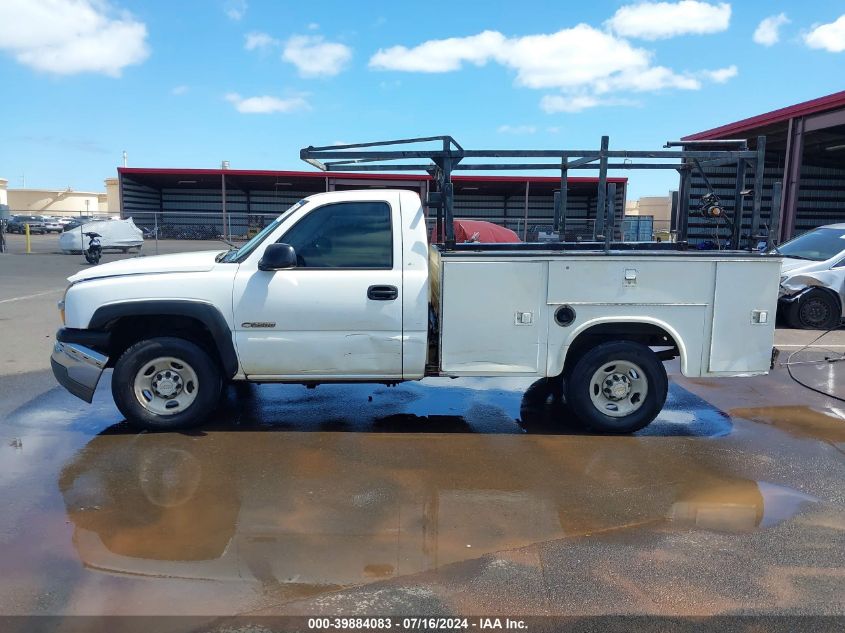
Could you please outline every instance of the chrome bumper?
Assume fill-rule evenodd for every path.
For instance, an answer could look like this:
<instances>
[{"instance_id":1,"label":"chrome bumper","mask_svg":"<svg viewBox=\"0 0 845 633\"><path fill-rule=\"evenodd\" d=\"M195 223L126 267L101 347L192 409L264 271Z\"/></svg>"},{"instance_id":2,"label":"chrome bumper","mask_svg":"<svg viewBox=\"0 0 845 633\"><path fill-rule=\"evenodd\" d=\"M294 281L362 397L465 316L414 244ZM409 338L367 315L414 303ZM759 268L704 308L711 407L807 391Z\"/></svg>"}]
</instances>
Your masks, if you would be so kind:
<instances>
[{"instance_id":1,"label":"chrome bumper","mask_svg":"<svg viewBox=\"0 0 845 633\"><path fill-rule=\"evenodd\" d=\"M92 401L93 395L100 378L108 362L108 357L80 344L72 343L56 342L51 357L51 364L54 375L59 383L72 394L89 403Z\"/></svg>"}]
</instances>

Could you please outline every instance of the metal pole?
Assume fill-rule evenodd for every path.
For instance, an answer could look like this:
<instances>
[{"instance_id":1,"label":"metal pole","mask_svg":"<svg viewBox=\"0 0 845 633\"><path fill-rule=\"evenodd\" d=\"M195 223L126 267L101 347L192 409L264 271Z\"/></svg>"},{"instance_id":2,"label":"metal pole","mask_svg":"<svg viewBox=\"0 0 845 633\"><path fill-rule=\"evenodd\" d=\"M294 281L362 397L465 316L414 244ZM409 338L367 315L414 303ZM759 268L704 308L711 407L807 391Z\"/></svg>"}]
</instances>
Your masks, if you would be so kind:
<instances>
[{"instance_id":1,"label":"metal pole","mask_svg":"<svg viewBox=\"0 0 845 633\"><path fill-rule=\"evenodd\" d=\"M791 238L794 231L797 213L797 198L800 185L800 170L803 154L803 144L804 122L803 117L789 119L783 178L783 189L781 201L780 226L779 242L787 241Z\"/></svg>"},{"instance_id":2,"label":"metal pole","mask_svg":"<svg viewBox=\"0 0 845 633\"><path fill-rule=\"evenodd\" d=\"M223 236L224 240L228 240L227 224L226 191L226 180L225 173L221 173L222 193L221 192L222 202L222 212L223 232Z\"/></svg>"},{"instance_id":3,"label":"metal pole","mask_svg":"<svg viewBox=\"0 0 845 633\"><path fill-rule=\"evenodd\" d=\"M526 180L525 186L524 203L524 215L523 238L523 242L527 242L527 229L529 213L529 201L530 181Z\"/></svg>"},{"instance_id":4,"label":"metal pole","mask_svg":"<svg viewBox=\"0 0 845 633\"><path fill-rule=\"evenodd\" d=\"M765 136L757 136L757 156L755 163L754 190L751 229L748 245L749 250L753 249L758 236L762 204L763 182L764 181L766 138Z\"/></svg>"},{"instance_id":5,"label":"metal pole","mask_svg":"<svg viewBox=\"0 0 845 633\"><path fill-rule=\"evenodd\" d=\"M605 212L606 213L605 226L605 250L609 252L612 240L615 236L615 211L616 189L616 183L608 183L608 193Z\"/></svg>"},{"instance_id":6,"label":"metal pole","mask_svg":"<svg viewBox=\"0 0 845 633\"><path fill-rule=\"evenodd\" d=\"M740 239L741 241L741 227L743 219L743 209L744 197L741 192L745 189L746 175L746 160L740 158L737 163L735 186L736 186L734 202L733 225L730 241L730 248L737 249L741 248Z\"/></svg>"},{"instance_id":7,"label":"metal pole","mask_svg":"<svg viewBox=\"0 0 845 633\"><path fill-rule=\"evenodd\" d=\"M559 211L556 217L556 223L555 230L559 230L560 241L565 241L566 221L567 217L568 195L568 159L562 159L561 176L560 202Z\"/></svg>"},{"instance_id":8,"label":"metal pole","mask_svg":"<svg viewBox=\"0 0 845 633\"><path fill-rule=\"evenodd\" d=\"M159 253L159 231L158 218L160 214L163 219L164 213L163 192L163 188L159 188L159 204L158 211L155 215L155 224L154 228L155 234L155 241L156 255L160 254Z\"/></svg>"},{"instance_id":9,"label":"metal pole","mask_svg":"<svg viewBox=\"0 0 845 633\"><path fill-rule=\"evenodd\" d=\"M453 205L454 192L451 180L451 175L453 164L451 155L449 153L451 149L449 139L444 137L443 142L443 151L448 154L443 157L441 171L443 180L442 193L442 205L444 210L445 222L446 249L454 249L455 243Z\"/></svg>"},{"instance_id":10,"label":"metal pole","mask_svg":"<svg viewBox=\"0 0 845 633\"><path fill-rule=\"evenodd\" d=\"M677 241L682 242L688 241L689 209L689 194L691 174L691 170L687 168L681 170L678 195L679 203L677 230Z\"/></svg>"},{"instance_id":11,"label":"metal pole","mask_svg":"<svg viewBox=\"0 0 845 633\"><path fill-rule=\"evenodd\" d=\"M608 158L607 153L609 145L609 136L602 136L599 158L599 171L598 194L596 210L596 219L597 223L600 215L606 212L606 204L607 170ZM606 251L609 245L606 242ZM607 233L607 227L605 227L605 233Z\"/></svg>"},{"instance_id":12,"label":"metal pole","mask_svg":"<svg viewBox=\"0 0 845 633\"><path fill-rule=\"evenodd\" d=\"M780 215L782 196L782 183L778 181L773 184L772 196L768 245L771 247L780 244Z\"/></svg>"},{"instance_id":13,"label":"metal pole","mask_svg":"<svg viewBox=\"0 0 845 633\"><path fill-rule=\"evenodd\" d=\"M805 119L801 117L793 120L788 152L786 158L787 162L786 177L784 184L782 223L781 229L783 242L789 240L793 235L797 218L798 206L798 197L800 188L801 170L803 159Z\"/></svg>"}]
</instances>

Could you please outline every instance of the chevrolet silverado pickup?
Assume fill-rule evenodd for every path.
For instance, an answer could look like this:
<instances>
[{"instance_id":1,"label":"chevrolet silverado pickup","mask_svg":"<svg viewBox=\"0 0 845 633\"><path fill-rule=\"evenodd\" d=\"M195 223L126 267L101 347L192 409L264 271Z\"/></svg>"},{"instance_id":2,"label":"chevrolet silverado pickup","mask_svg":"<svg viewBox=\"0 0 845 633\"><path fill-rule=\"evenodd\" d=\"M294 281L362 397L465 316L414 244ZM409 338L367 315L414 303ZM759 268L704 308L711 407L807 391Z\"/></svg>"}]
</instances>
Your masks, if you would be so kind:
<instances>
[{"instance_id":1,"label":"chevrolet silverado pickup","mask_svg":"<svg viewBox=\"0 0 845 633\"><path fill-rule=\"evenodd\" d=\"M241 248L130 259L95 266L73 276L60 304L64 326L58 332L51 362L57 380L77 397L90 402L104 369L113 368L111 390L117 407L130 422L147 429L174 429L201 423L213 411L227 382L288 383L368 382L391 384L433 376L511 376L545 378L579 421L596 432L631 433L649 424L660 412L668 391L664 362L678 357L682 374L692 377L729 377L764 373L770 370L781 258L736 251L568 250L541 244L458 244L448 249L429 243L423 206L418 194L405 190L370 190L319 193L297 202Z\"/></svg>"}]
</instances>

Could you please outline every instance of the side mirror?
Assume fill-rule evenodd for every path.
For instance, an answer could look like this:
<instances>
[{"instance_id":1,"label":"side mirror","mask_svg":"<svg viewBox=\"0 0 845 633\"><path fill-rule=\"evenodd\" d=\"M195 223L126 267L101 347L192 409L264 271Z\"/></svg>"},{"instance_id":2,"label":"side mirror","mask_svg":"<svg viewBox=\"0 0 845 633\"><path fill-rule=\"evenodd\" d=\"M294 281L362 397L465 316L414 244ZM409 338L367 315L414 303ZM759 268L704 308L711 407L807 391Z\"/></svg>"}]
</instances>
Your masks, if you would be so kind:
<instances>
[{"instance_id":1,"label":"side mirror","mask_svg":"<svg viewBox=\"0 0 845 633\"><path fill-rule=\"evenodd\" d=\"M283 243L275 243L269 245L265 250L263 255L258 264L258 269L264 271L271 271L295 268L297 264L297 258L295 250L291 245Z\"/></svg>"}]
</instances>

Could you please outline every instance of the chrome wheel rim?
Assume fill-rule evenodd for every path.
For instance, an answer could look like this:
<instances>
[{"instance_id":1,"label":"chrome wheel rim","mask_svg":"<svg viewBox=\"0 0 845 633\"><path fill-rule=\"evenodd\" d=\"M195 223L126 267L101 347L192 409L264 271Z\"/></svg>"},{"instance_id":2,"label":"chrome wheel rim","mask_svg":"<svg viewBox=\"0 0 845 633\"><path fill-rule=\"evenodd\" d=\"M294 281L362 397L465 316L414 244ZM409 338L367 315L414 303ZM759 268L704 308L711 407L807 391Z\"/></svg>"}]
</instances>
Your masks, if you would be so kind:
<instances>
[{"instance_id":1,"label":"chrome wheel rim","mask_svg":"<svg viewBox=\"0 0 845 633\"><path fill-rule=\"evenodd\" d=\"M143 408L154 414L162 416L172 416L187 410L196 399L199 386L197 375L193 368L184 360L173 357L160 357L145 363L136 374L133 384L134 394Z\"/></svg>"},{"instance_id":2,"label":"chrome wheel rim","mask_svg":"<svg viewBox=\"0 0 845 633\"><path fill-rule=\"evenodd\" d=\"M594 373L590 381L590 395L593 405L602 413L611 417L622 417L632 414L641 408L648 393L648 381L642 369L635 363L624 360L616 360L604 364Z\"/></svg>"}]
</instances>

